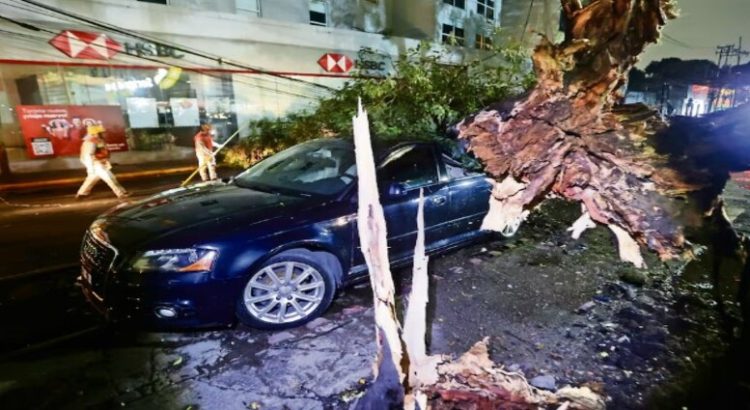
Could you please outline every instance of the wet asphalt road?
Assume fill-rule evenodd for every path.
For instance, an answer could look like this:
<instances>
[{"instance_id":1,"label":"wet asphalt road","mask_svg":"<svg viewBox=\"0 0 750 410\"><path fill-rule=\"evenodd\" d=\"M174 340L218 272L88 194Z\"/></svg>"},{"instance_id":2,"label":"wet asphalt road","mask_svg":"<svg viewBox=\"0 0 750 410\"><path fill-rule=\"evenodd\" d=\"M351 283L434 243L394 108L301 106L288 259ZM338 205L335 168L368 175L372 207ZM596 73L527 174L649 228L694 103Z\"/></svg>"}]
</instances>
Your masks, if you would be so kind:
<instances>
[{"instance_id":1,"label":"wet asphalt road","mask_svg":"<svg viewBox=\"0 0 750 410\"><path fill-rule=\"evenodd\" d=\"M77 187L68 187L49 190L18 193L0 193L0 236L0 278L74 264L78 263L78 252L83 233L98 215L120 202L105 185L100 182L89 198L77 202L74 197ZM151 179L128 181L124 182L125 187L134 195L129 199L140 199L161 191L179 186L185 175L171 175Z\"/></svg>"},{"instance_id":2,"label":"wet asphalt road","mask_svg":"<svg viewBox=\"0 0 750 410\"><path fill-rule=\"evenodd\" d=\"M80 244L84 232L97 215L118 204L119 200L103 184L99 184L88 200L76 201L74 197L76 187L67 187L35 192L11 193L0 193L0 233L0 261L0 318L4 331L0 333L0 358L4 354L99 326L101 321L87 307L74 281L79 274L78 258ZM130 199L139 199L178 185L185 176L180 174L146 180L127 181L126 186L133 195Z\"/></svg>"}]
</instances>

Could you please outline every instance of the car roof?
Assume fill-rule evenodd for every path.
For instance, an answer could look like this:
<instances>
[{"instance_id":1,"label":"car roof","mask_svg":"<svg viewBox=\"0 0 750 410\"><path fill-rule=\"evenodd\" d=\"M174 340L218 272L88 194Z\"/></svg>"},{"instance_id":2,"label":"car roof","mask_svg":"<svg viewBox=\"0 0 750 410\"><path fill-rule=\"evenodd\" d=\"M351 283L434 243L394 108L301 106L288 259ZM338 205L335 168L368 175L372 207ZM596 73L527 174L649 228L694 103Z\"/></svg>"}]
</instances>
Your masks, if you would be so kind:
<instances>
[{"instance_id":1,"label":"car roof","mask_svg":"<svg viewBox=\"0 0 750 410\"><path fill-rule=\"evenodd\" d=\"M374 138L372 139L373 149L376 157L382 156L396 148L406 145L415 145L419 144L430 145L436 145L434 142L414 139L400 140ZM345 147L348 148L353 149L354 147L352 139L336 137L338 138L320 138L304 142L307 143L318 143L328 145Z\"/></svg>"}]
</instances>

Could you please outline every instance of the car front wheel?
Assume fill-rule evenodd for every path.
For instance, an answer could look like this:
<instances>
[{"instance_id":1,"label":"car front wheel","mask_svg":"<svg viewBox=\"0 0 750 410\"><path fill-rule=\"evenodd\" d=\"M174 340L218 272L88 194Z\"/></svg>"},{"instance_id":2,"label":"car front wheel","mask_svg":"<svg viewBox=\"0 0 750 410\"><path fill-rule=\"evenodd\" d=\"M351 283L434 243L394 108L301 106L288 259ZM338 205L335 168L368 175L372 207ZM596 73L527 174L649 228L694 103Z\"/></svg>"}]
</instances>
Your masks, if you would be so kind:
<instances>
[{"instance_id":1,"label":"car front wheel","mask_svg":"<svg viewBox=\"0 0 750 410\"><path fill-rule=\"evenodd\" d=\"M271 258L250 276L237 303L237 315L241 322L256 328L269 329L279 329L295 327L305 323L319 316L331 305L335 292L335 281L332 273L328 271L313 253L305 252L293 252L285 254L281 254Z\"/></svg>"}]
</instances>

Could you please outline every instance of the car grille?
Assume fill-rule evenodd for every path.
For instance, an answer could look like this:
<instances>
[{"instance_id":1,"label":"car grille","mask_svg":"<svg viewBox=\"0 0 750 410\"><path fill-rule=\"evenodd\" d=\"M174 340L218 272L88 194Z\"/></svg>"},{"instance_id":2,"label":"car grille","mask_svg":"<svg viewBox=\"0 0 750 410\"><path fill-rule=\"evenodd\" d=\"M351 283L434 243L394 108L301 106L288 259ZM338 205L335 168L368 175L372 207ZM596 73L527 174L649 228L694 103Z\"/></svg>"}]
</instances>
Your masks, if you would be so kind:
<instances>
[{"instance_id":1,"label":"car grille","mask_svg":"<svg viewBox=\"0 0 750 410\"><path fill-rule=\"evenodd\" d=\"M97 294L102 295L106 279L107 273L116 256L116 251L110 246L94 238L89 231L84 237L81 249L81 266L88 274L92 288Z\"/></svg>"}]
</instances>

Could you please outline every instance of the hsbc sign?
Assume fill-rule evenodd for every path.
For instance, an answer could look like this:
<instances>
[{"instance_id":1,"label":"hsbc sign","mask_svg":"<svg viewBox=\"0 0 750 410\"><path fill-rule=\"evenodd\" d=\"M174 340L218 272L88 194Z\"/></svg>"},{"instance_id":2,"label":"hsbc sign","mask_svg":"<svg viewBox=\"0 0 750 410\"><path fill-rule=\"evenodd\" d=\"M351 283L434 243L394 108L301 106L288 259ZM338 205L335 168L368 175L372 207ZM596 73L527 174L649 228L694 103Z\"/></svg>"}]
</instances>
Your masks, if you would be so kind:
<instances>
[{"instance_id":1,"label":"hsbc sign","mask_svg":"<svg viewBox=\"0 0 750 410\"><path fill-rule=\"evenodd\" d=\"M351 70L354 64L352 60L347 56L342 54L334 53L326 53L318 59L318 63L325 71L333 73L345 73Z\"/></svg>"},{"instance_id":2,"label":"hsbc sign","mask_svg":"<svg viewBox=\"0 0 750 410\"><path fill-rule=\"evenodd\" d=\"M53 38L49 42L51 45L71 58L108 60L117 54L122 51L122 45L104 34L87 32L75 30L65 30Z\"/></svg>"},{"instance_id":3,"label":"hsbc sign","mask_svg":"<svg viewBox=\"0 0 750 410\"><path fill-rule=\"evenodd\" d=\"M146 56L180 58L185 56L177 53L175 49L165 45L147 42L125 42L121 43L102 33L95 33L77 30L65 30L50 40L48 43L68 56L68 57L80 59L92 59L107 60L112 58L119 53L123 52L127 54L142 57Z\"/></svg>"},{"instance_id":4,"label":"hsbc sign","mask_svg":"<svg viewBox=\"0 0 750 410\"><path fill-rule=\"evenodd\" d=\"M387 54L368 48L362 47L357 54L356 62L346 55L337 53L327 53L322 55L317 62L325 71L333 73L347 73L356 65L361 75L380 77L387 75L389 69L392 65L391 57Z\"/></svg>"}]
</instances>

